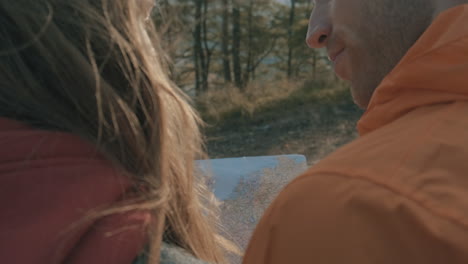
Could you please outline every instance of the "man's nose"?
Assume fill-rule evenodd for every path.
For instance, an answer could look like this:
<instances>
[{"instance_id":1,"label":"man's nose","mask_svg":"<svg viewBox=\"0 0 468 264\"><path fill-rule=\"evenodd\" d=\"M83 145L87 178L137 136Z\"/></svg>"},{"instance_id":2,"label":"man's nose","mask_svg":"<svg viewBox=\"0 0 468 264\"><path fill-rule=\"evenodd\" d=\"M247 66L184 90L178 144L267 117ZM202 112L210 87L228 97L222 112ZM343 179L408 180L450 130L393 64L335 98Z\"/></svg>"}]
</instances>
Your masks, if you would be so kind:
<instances>
[{"instance_id":1,"label":"man's nose","mask_svg":"<svg viewBox=\"0 0 468 264\"><path fill-rule=\"evenodd\" d=\"M330 36L331 32L331 26L329 23L323 22L317 23L313 23L312 18L311 19L309 26L309 30L308 30L306 42L310 48L321 48L325 47Z\"/></svg>"}]
</instances>

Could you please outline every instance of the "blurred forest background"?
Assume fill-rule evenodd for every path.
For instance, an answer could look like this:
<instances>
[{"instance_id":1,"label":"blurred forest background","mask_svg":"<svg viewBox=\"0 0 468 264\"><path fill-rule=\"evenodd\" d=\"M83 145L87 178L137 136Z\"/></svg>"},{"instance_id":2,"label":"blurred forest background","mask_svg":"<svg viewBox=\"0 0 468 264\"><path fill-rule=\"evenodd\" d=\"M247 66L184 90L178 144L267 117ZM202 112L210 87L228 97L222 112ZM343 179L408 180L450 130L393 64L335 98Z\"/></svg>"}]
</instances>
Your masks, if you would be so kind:
<instances>
[{"instance_id":1,"label":"blurred forest background","mask_svg":"<svg viewBox=\"0 0 468 264\"><path fill-rule=\"evenodd\" d=\"M213 158L287 154L305 154L310 164L356 137L355 124L362 112L353 104L347 85L336 78L325 51L309 49L305 42L309 17L313 7L312 0L159 0L153 18L162 35L162 43L170 58L170 73L173 80L191 97L207 125L205 129L208 154Z\"/></svg>"}]
</instances>

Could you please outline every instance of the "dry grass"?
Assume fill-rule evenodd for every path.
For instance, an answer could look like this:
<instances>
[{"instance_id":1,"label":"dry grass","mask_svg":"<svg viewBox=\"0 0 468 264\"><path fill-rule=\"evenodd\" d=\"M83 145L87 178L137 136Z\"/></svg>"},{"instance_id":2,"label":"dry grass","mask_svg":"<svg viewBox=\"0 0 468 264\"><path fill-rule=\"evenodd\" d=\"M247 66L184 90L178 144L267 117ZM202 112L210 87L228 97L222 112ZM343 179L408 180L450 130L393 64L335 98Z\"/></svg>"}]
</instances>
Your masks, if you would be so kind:
<instances>
[{"instance_id":1,"label":"dry grass","mask_svg":"<svg viewBox=\"0 0 468 264\"><path fill-rule=\"evenodd\" d=\"M298 83L287 81L280 81L278 82L265 84L261 82L250 83L242 92L238 87L230 86L214 89L205 93L197 99L198 106L204 117L205 117L211 120L218 120L223 119L228 113L238 112L244 115L252 115L260 108L270 103L289 97L299 87Z\"/></svg>"},{"instance_id":2,"label":"dry grass","mask_svg":"<svg viewBox=\"0 0 468 264\"><path fill-rule=\"evenodd\" d=\"M313 81L297 81L281 80L283 81L261 82L253 82L246 87L243 91L233 86L214 89L197 98L197 107L205 120L217 122L222 121L226 119L240 117L249 117L272 108L276 111L282 107L286 107L293 104L301 104L313 102L322 103L329 103L335 100L341 99L343 96L347 96L347 88L343 83L329 80Z\"/></svg>"},{"instance_id":3,"label":"dry grass","mask_svg":"<svg viewBox=\"0 0 468 264\"><path fill-rule=\"evenodd\" d=\"M291 154L304 154L311 165L338 147L356 138L355 125L362 112L353 103L350 95L348 86L333 79L326 80L294 82L286 81L262 83L253 83L243 92L233 87L215 90L205 94L197 100L198 107L206 123L205 130L208 154L213 158Z\"/></svg>"}]
</instances>

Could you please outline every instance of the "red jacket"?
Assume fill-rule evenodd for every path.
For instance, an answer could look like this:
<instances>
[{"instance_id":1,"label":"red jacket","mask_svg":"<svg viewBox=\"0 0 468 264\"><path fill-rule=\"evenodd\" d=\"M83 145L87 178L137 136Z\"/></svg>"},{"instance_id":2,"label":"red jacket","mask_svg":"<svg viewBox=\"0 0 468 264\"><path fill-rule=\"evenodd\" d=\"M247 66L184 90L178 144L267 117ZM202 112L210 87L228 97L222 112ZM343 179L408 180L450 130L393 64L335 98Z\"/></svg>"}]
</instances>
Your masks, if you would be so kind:
<instances>
[{"instance_id":1,"label":"red jacket","mask_svg":"<svg viewBox=\"0 0 468 264\"><path fill-rule=\"evenodd\" d=\"M145 237L144 227L150 217L143 213L130 213L111 216L85 225L73 228L74 224L81 219L92 209L113 204L121 199L129 187L129 182L118 173L109 162L99 155L92 145L75 136L62 133L37 130L11 120L0 119L0 262L15 264L47 264L62 263L105 264L131 263L144 247Z\"/></svg>"}]
</instances>

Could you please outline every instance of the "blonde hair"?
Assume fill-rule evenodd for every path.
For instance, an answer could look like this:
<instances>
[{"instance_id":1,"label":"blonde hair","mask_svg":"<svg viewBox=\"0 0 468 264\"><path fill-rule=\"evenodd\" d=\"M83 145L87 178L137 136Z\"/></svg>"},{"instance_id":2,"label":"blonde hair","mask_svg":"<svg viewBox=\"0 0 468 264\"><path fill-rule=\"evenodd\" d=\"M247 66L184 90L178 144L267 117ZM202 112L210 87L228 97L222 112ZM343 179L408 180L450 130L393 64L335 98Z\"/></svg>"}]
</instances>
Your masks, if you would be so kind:
<instances>
[{"instance_id":1,"label":"blonde hair","mask_svg":"<svg viewBox=\"0 0 468 264\"><path fill-rule=\"evenodd\" d=\"M208 192L201 180L194 176L194 159L203 157L201 136L199 130L200 121L184 95L167 77L164 54L161 50L154 25L145 21L146 12L140 0L16 0L0 2L0 116L16 119L44 129L63 131L73 133L93 143L131 179L137 193L135 199L101 212L99 216L133 210L150 210L159 225L148 230L152 263L158 263L160 243L163 237L184 248L200 259L215 263L224 262L222 243L217 234L217 221Z\"/></svg>"}]
</instances>

